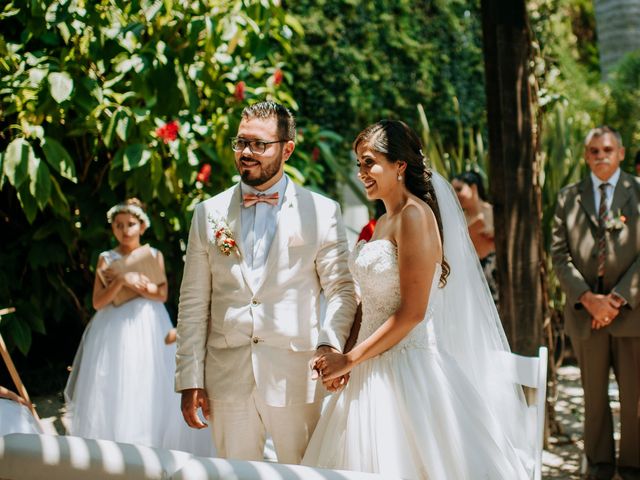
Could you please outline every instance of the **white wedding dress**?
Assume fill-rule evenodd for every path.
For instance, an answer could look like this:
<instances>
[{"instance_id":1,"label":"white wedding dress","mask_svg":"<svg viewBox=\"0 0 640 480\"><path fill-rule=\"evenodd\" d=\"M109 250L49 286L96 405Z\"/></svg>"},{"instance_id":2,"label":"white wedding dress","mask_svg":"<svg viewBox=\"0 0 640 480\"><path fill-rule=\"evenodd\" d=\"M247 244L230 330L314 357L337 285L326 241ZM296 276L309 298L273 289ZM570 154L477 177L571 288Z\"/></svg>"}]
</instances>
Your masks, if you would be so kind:
<instances>
[{"instance_id":1,"label":"white wedding dress","mask_svg":"<svg viewBox=\"0 0 640 480\"><path fill-rule=\"evenodd\" d=\"M315 430L303 460L303 464L319 467L369 472L409 479L452 480L512 480L529 478L524 454L511 445L486 403L453 358L439 348L432 321L443 313L443 289L438 288L441 267L437 265L425 318L399 343L384 353L357 366L344 390L330 399ZM400 302L400 285L396 246L387 239L357 244L350 260L351 270L361 289L363 313L358 343L367 338L397 310Z\"/></svg>"},{"instance_id":2,"label":"white wedding dress","mask_svg":"<svg viewBox=\"0 0 640 480\"><path fill-rule=\"evenodd\" d=\"M173 326L163 302L137 297L117 307L111 304L96 312L83 334L65 390L66 405L70 423L69 434L87 438L99 439L186 451L201 456L216 456L210 429L199 430L191 429L183 420L180 408L180 396L174 390L175 360L176 346L164 344L164 337ZM122 257L116 250L110 250L101 254L108 264ZM151 249L155 256L157 250Z\"/></svg>"}]
</instances>

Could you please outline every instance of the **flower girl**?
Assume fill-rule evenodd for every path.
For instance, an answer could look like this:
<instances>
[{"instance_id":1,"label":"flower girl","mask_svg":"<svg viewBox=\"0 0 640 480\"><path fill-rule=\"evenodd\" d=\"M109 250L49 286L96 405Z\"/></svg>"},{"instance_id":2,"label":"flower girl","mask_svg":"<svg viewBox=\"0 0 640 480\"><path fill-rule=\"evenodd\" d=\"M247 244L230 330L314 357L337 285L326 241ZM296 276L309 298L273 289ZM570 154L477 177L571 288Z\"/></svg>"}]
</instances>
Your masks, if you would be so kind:
<instances>
[{"instance_id":1,"label":"flower girl","mask_svg":"<svg viewBox=\"0 0 640 480\"><path fill-rule=\"evenodd\" d=\"M84 332L65 391L70 421L69 433L76 436L182 450L204 456L213 456L215 453L209 431L190 430L182 420L179 406L180 400L172 387L175 368L175 345L165 345L164 336L173 328L164 304L167 298L167 289L162 252L140 244L140 237L150 225L150 220L137 199L130 199L108 210L107 219L118 242L117 248L100 253L93 292L93 306L97 311ZM131 270L131 264L143 267L144 272Z\"/></svg>"}]
</instances>

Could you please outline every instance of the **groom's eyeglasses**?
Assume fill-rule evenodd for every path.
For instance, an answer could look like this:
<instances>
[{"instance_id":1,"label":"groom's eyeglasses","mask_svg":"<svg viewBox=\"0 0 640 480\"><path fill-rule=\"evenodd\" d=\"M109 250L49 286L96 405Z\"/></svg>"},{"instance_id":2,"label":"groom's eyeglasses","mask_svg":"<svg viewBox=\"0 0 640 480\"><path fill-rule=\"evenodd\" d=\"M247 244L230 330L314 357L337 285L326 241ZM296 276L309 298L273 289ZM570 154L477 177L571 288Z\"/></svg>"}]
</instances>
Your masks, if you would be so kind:
<instances>
[{"instance_id":1,"label":"groom's eyeglasses","mask_svg":"<svg viewBox=\"0 0 640 480\"><path fill-rule=\"evenodd\" d=\"M287 140L266 141L262 140L249 140L237 137L234 137L231 142L232 148L235 152L242 152L247 146L252 153L260 155L260 154L264 154L268 145L286 142Z\"/></svg>"}]
</instances>

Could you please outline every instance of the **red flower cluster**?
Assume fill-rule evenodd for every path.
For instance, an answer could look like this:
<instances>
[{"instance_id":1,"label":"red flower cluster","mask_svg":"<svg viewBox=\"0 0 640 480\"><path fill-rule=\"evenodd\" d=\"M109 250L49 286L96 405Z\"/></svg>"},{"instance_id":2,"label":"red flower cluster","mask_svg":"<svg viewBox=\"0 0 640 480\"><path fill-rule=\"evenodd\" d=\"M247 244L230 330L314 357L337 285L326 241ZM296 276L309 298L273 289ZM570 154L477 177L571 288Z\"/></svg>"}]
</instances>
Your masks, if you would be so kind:
<instances>
[{"instance_id":1,"label":"red flower cluster","mask_svg":"<svg viewBox=\"0 0 640 480\"><path fill-rule=\"evenodd\" d=\"M240 101L244 100L245 94L245 89L246 85L244 81L241 81L236 84L234 94L234 98L235 96L236 100Z\"/></svg>"},{"instance_id":2,"label":"red flower cluster","mask_svg":"<svg viewBox=\"0 0 640 480\"><path fill-rule=\"evenodd\" d=\"M157 136L163 140L165 144L167 144L172 141L176 140L178 136L179 125L177 121L173 120L168 122L164 125L157 128L155 132Z\"/></svg>"},{"instance_id":3,"label":"red flower cluster","mask_svg":"<svg viewBox=\"0 0 640 480\"><path fill-rule=\"evenodd\" d=\"M207 164L203 164L199 171L197 175L196 180L202 183L207 183L209 180L211 174L212 168L210 164L206 163Z\"/></svg>"},{"instance_id":4,"label":"red flower cluster","mask_svg":"<svg viewBox=\"0 0 640 480\"><path fill-rule=\"evenodd\" d=\"M278 86L282 83L284 75L281 69L276 69L273 74L272 79L273 77L273 85Z\"/></svg>"},{"instance_id":5,"label":"red flower cluster","mask_svg":"<svg viewBox=\"0 0 640 480\"><path fill-rule=\"evenodd\" d=\"M315 162L317 162L320 156L320 150L317 146L313 148L312 153L312 160Z\"/></svg>"}]
</instances>

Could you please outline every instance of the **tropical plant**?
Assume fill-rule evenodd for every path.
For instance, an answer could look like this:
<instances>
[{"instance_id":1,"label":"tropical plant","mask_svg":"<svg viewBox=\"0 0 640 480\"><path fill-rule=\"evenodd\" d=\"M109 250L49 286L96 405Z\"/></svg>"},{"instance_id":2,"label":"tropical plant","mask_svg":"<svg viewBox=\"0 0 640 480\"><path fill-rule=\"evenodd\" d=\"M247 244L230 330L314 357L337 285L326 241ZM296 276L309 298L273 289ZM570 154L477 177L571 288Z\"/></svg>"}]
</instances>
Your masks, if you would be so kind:
<instances>
[{"instance_id":1,"label":"tropical plant","mask_svg":"<svg viewBox=\"0 0 640 480\"><path fill-rule=\"evenodd\" d=\"M0 254L0 298L17 311L4 319L0 328L10 344L26 354L32 342L32 331L49 334L49 342L61 339L68 357L74 350L80 330L90 314L90 295L97 255L114 243L105 220L106 209L126 197L135 196L147 203L152 221L151 242L165 253L171 296L168 306L174 313L188 226L193 205L230 185L236 172L229 140L237 129L241 108L258 99L272 98L297 110L297 104L290 92L291 72L286 70L293 39L302 34L300 23L275 1L254 0L234 1L194 0L139 1L11 0L0 9L0 213L2 217L3 248ZM301 121L298 149L286 169L294 178L319 190L333 188L324 178L328 167L312 152L316 143L329 153L337 138L311 123Z\"/></svg>"}]
</instances>

